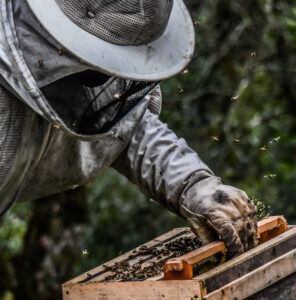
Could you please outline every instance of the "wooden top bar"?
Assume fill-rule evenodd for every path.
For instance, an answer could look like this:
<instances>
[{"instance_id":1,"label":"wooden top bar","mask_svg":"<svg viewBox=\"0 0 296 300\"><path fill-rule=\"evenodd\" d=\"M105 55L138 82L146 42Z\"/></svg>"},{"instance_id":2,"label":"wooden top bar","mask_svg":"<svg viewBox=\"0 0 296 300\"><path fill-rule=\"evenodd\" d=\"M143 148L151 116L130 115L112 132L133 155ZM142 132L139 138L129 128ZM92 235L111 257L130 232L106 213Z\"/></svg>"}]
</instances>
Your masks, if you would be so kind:
<instances>
[{"instance_id":1,"label":"wooden top bar","mask_svg":"<svg viewBox=\"0 0 296 300\"><path fill-rule=\"evenodd\" d=\"M204 246L181 257L175 258L167 261L164 265L164 280L185 280L193 278L193 265L202 261L218 253L226 250L224 242L220 241L216 241ZM287 231L287 223L286 219L282 216L274 216L265 218L258 222L258 232L259 244L261 244L286 231Z\"/></svg>"}]
</instances>

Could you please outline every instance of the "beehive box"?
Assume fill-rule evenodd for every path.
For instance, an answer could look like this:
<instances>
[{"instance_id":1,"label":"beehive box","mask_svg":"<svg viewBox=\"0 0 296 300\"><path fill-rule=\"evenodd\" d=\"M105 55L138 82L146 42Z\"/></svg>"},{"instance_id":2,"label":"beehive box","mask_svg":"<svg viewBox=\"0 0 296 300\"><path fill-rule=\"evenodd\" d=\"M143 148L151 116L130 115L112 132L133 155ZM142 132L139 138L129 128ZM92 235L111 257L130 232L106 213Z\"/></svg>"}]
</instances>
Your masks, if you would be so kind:
<instances>
[{"instance_id":1,"label":"beehive box","mask_svg":"<svg viewBox=\"0 0 296 300\"><path fill-rule=\"evenodd\" d=\"M220 241L200 248L199 242L188 228L177 228L137 248L75 278L63 285L63 294L64 300L131 299L191 299L245 299L252 296L252 299L296 299L296 228L277 221L276 216L262 221L259 226L261 245L231 260L205 271L211 263L208 258L222 250ZM186 268L183 269L183 264L189 266L192 274L185 280L177 280L186 278ZM195 260L196 264L189 264ZM218 251L213 251L214 247ZM170 280L165 280L164 276Z\"/></svg>"}]
</instances>

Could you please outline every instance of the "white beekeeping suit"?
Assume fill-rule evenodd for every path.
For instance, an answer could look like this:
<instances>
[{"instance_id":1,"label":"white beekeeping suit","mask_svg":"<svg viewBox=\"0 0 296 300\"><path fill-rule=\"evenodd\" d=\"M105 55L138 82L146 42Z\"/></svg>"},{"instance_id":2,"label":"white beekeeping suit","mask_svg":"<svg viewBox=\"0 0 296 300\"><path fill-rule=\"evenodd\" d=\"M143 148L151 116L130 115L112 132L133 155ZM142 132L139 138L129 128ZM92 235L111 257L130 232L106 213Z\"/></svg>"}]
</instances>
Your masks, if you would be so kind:
<instances>
[{"instance_id":1,"label":"white beekeeping suit","mask_svg":"<svg viewBox=\"0 0 296 300\"><path fill-rule=\"evenodd\" d=\"M231 256L255 246L256 240L256 220L254 206L243 191L223 184L188 146L184 140L180 139L159 120L161 97L158 82L181 71L191 59L194 47L194 32L192 22L182 0L139 0L109 1L83 0L78 2L73 0L7 0L0 0L0 202L0 212L4 212L15 202L35 199L84 184L111 165L139 186L146 195L158 201L187 220L194 231L206 242L211 238L207 233L210 226L225 242Z\"/></svg>"}]
</instances>

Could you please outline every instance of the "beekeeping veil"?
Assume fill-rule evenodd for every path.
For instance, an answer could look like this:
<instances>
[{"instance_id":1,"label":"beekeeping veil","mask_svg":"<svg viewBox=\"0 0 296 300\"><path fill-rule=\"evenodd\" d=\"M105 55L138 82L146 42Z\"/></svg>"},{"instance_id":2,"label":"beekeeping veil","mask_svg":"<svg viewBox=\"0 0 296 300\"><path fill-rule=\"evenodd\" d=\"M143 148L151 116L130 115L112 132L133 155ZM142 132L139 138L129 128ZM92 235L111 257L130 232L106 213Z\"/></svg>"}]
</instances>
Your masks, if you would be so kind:
<instances>
[{"instance_id":1,"label":"beekeeping veil","mask_svg":"<svg viewBox=\"0 0 296 300\"><path fill-rule=\"evenodd\" d=\"M115 1L103 0L26 0L36 17L49 33L66 49L94 69L111 76L143 81L158 81L172 76L181 71L189 62L192 56L194 48L194 30L191 18L182 0L121 0Z\"/></svg>"},{"instance_id":2,"label":"beekeeping veil","mask_svg":"<svg viewBox=\"0 0 296 300\"><path fill-rule=\"evenodd\" d=\"M182 70L190 60L194 46L194 32L192 22L182 0L22 0L16 1L0 0L0 84L5 90L0 91L0 101L7 116L3 123L4 128L10 128L14 132L13 139L5 140L8 131L2 129L5 142L0 144L13 153L8 159L14 163L7 174L1 175L4 179L0 192L0 213L8 208L14 201L18 201L30 180L36 175L36 184L32 183L28 190L37 185L43 193L27 197L33 199L43 195L63 190L77 184L84 184L91 177L108 167L125 148L131 139L135 129L150 105L149 93L158 81L171 76ZM81 63L84 72L104 73L108 79L98 86L90 87L79 82L80 66L78 71L72 72ZM9 115L12 94L16 96L15 103L20 100L32 109L26 109L26 118L17 122ZM26 18L27 4L41 25L35 21L32 15ZM58 54L59 49L66 50L62 56ZM12 112L17 119L21 113ZM41 176L37 172L37 167L42 169ZM19 138L16 144L16 135L20 131ZM57 76L57 71L66 76ZM7 163L5 154L2 162ZM50 122L45 122L40 116Z\"/></svg>"}]
</instances>

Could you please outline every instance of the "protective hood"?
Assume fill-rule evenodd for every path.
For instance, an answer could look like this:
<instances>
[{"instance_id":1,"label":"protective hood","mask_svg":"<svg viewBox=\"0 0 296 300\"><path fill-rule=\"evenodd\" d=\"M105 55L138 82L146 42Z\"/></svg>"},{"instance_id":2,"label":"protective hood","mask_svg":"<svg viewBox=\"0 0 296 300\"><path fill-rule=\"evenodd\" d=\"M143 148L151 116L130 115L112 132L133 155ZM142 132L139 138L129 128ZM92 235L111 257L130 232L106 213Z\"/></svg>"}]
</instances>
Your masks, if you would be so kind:
<instances>
[{"instance_id":1,"label":"protective hood","mask_svg":"<svg viewBox=\"0 0 296 300\"><path fill-rule=\"evenodd\" d=\"M144 86L139 95L135 89L135 97L130 94L126 94L126 104L133 102L134 106L126 105L120 107L121 114L115 113L109 120L108 127L106 124L97 131L87 128L87 130L79 131L75 125L76 119L65 118L55 103L51 101L50 97L45 97L43 92L41 91L28 66L21 50L14 26L13 17L12 5L11 1L4 0L0 0L0 65L0 84L14 94L38 114L45 118L57 128L61 128L69 134L77 138L85 140L95 140L110 135L115 135L120 125L119 122L122 118L126 118L126 113L138 105L140 100L149 101L149 96L144 97L156 84ZM104 89L105 94L110 98L117 97L117 90L111 91ZM118 95L123 96L122 91L119 91ZM70 108L71 103L69 98L68 103ZM137 97L136 104L133 100Z\"/></svg>"},{"instance_id":2,"label":"protective hood","mask_svg":"<svg viewBox=\"0 0 296 300\"><path fill-rule=\"evenodd\" d=\"M168 78L182 71L190 61L194 52L195 38L192 20L182 0L127 0L115 1L103 0L99 1L87 0L26 0L37 18L43 26L63 47L93 68L109 75L133 80L150 81L157 81Z\"/></svg>"}]
</instances>

